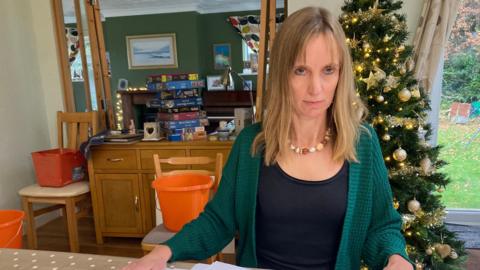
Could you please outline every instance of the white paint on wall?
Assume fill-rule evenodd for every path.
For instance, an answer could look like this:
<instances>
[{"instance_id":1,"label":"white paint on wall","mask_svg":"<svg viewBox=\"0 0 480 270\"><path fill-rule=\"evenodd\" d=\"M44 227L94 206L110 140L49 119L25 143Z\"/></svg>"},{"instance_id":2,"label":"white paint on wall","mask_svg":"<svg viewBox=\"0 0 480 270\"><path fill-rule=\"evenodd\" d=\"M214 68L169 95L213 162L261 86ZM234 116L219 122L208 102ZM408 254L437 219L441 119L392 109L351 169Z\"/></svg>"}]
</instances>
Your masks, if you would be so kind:
<instances>
[{"instance_id":1,"label":"white paint on wall","mask_svg":"<svg viewBox=\"0 0 480 270\"><path fill-rule=\"evenodd\" d=\"M402 8L398 13L406 15L407 20L407 24L409 35L407 43L413 42L413 37L416 30L423 5L424 0L404 0ZM339 17L341 13L341 8L344 4L344 0L288 0L288 10L289 14L304 7L311 6L320 6L330 11L334 16Z\"/></svg>"},{"instance_id":2,"label":"white paint on wall","mask_svg":"<svg viewBox=\"0 0 480 270\"><path fill-rule=\"evenodd\" d=\"M54 27L54 23L50 0L29 0L30 4L33 23L33 32L35 40L35 46L40 80L39 81L39 88L43 92L46 114L46 124L48 128L50 145L57 147L57 132L56 111L64 111L63 98L63 94L61 80L61 71L58 61Z\"/></svg>"},{"instance_id":3,"label":"white paint on wall","mask_svg":"<svg viewBox=\"0 0 480 270\"><path fill-rule=\"evenodd\" d=\"M56 145L56 136L55 111L63 107L53 31L53 23L51 15L49 0L1 0L0 5L0 35L2 39L0 54L0 106L1 121L0 144L0 209L21 209L21 204L17 192L21 188L35 182L35 177L30 152L50 148Z\"/></svg>"}]
</instances>

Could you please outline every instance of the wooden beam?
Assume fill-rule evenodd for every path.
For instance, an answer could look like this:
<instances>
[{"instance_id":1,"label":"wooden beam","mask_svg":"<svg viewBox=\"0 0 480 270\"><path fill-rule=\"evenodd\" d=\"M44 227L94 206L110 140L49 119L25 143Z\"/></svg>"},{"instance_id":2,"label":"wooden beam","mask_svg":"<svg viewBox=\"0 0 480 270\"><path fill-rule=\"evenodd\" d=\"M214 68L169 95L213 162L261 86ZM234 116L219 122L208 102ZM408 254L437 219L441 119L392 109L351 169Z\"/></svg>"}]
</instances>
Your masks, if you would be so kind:
<instances>
[{"instance_id":1,"label":"wooden beam","mask_svg":"<svg viewBox=\"0 0 480 270\"><path fill-rule=\"evenodd\" d=\"M64 208L65 206L61 204L57 204L52 206L46 207L36 210L33 211L33 216L35 217L43 214L46 213L59 209Z\"/></svg>"},{"instance_id":2,"label":"wooden beam","mask_svg":"<svg viewBox=\"0 0 480 270\"><path fill-rule=\"evenodd\" d=\"M268 32L268 48L270 52L272 47L276 32L276 0L269 0L269 16L268 21L269 25Z\"/></svg>"},{"instance_id":3,"label":"wooden beam","mask_svg":"<svg viewBox=\"0 0 480 270\"><path fill-rule=\"evenodd\" d=\"M81 0L85 2L84 3L86 11L89 32L89 37L91 50L92 64L93 69L94 73L94 78L96 94L97 102L97 109L99 113L100 117L100 127L102 130L106 128L106 119L104 101L104 88L103 79L100 60L98 39L96 31L94 10L91 4L90 0Z\"/></svg>"},{"instance_id":4,"label":"wooden beam","mask_svg":"<svg viewBox=\"0 0 480 270\"><path fill-rule=\"evenodd\" d=\"M84 80L84 85L86 101L86 108L88 111L92 111L91 98L88 70L85 46L81 13L80 8L81 10L80 1L82 0L74 0L74 4L76 20L78 34L79 38L81 59L82 61L82 76Z\"/></svg>"},{"instance_id":5,"label":"wooden beam","mask_svg":"<svg viewBox=\"0 0 480 270\"><path fill-rule=\"evenodd\" d=\"M262 117L263 108L262 107L263 92L265 91L266 63L266 57L268 42L267 36L268 30L269 3L270 0L261 0L260 25L259 60L257 82L256 110L255 121L257 122L261 121Z\"/></svg>"},{"instance_id":6,"label":"wooden beam","mask_svg":"<svg viewBox=\"0 0 480 270\"><path fill-rule=\"evenodd\" d=\"M53 15L57 53L58 61L60 68L62 84L64 107L64 111L69 112L74 112L76 111L73 92L73 88L71 78L70 65L68 57L67 43L65 37L65 26L63 16L63 8L61 0L51 0L52 11Z\"/></svg>"},{"instance_id":7,"label":"wooden beam","mask_svg":"<svg viewBox=\"0 0 480 270\"><path fill-rule=\"evenodd\" d=\"M101 66L101 71L103 79L105 101L106 109L105 107L108 125L110 129L116 129L115 121L113 112L113 108L111 90L110 77L108 73L108 63L106 59L106 51L104 37L103 29L101 19L100 8L100 4L99 0L97 0L93 7L94 11L95 27L98 39L98 43L99 55Z\"/></svg>"}]
</instances>

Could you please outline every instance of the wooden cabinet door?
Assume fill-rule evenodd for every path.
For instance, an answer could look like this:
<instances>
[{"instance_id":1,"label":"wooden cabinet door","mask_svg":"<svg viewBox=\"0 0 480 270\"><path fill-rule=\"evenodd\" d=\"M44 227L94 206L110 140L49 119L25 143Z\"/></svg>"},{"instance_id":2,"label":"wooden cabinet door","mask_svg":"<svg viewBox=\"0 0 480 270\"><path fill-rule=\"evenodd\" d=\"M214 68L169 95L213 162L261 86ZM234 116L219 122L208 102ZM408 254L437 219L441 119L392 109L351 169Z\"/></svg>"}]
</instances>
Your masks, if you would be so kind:
<instances>
[{"instance_id":1,"label":"wooden cabinet door","mask_svg":"<svg viewBox=\"0 0 480 270\"><path fill-rule=\"evenodd\" d=\"M142 210L141 196L139 178L137 174L95 174L95 181L97 192L97 198L101 231L107 233L124 233L139 234L143 233Z\"/></svg>"},{"instance_id":2,"label":"wooden cabinet door","mask_svg":"<svg viewBox=\"0 0 480 270\"><path fill-rule=\"evenodd\" d=\"M145 210L143 214L144 218L144 228L145 232L148 232L155 227L156 223L155 211L156 207L155 194L154 190L151 185L155 178L155 174L142 174L142 192L143 190L142 199L142 203L145 205L141 208Z\"/></svg>"}]
</instances>

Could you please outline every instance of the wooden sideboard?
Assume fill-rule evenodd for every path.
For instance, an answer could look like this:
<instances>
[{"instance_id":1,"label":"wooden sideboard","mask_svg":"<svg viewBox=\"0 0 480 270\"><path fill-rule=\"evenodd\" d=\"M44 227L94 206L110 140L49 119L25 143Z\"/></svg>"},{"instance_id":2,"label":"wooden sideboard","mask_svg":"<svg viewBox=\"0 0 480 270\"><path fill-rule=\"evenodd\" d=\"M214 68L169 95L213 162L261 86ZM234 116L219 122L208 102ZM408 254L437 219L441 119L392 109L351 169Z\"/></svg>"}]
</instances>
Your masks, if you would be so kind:
<instances>
[{"instance_id":1,"label":"wooden sideboard","mask_svg":"<svg viewBox=\"0 0 480 270\"><path fill-rule=\"evenodd\" d=\"M139 142L131 144L108 144L92 147L91 157L88 162L89 177L94 214L96 237L97 243L103 243L103 237L142 237L155 226L155 203L154 192L150 184L154 179L153 154L158 154L162 158L177 156L207 156L215 158L217 152L224 154L224 163L227 159L233 142L229 141L223 142L209 142L205 141L193 142L171 142ZM200 165L194 168L201 168ZM166 170L170 167L165 166Z\"/></svg>"}]
</instances>

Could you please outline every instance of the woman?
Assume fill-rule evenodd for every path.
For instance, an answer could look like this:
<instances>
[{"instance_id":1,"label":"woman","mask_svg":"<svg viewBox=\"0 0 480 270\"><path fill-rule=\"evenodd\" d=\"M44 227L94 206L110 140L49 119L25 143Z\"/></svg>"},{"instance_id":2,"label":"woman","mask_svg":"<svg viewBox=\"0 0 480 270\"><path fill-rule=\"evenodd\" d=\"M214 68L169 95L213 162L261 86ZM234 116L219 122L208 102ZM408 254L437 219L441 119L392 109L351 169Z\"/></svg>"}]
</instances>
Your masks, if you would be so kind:
<instances>
[{"instance_id":1,"label":"woman","mask_svg":"<svg viewBox=\"0 0 480 270\"><path fill-rule=\"evenodd\" d=\"M362 259L373 269L413 269L405 250L405 240L400 232L401 220L397 212L393 209L391 192L377 137L373 129L362 123L360 118L366 111L361 101L355 94L351 61L344 34L338 22L325 9L309 7L298 11L289 16L278 33L270 55L270 74L266 95L265 116L263 122L244 129L235 142L226 165L218 192L199 217L187 225L171 239L125 269L164 269L167 260L204 259L218 252L227 245L238 230L237 263L242 266L276 269L359 269Z\"/></svg>"}]
</instances>

